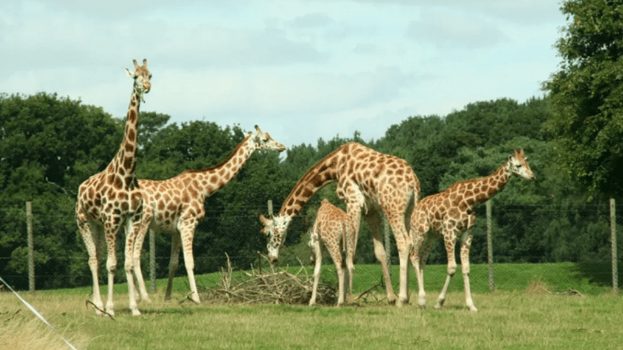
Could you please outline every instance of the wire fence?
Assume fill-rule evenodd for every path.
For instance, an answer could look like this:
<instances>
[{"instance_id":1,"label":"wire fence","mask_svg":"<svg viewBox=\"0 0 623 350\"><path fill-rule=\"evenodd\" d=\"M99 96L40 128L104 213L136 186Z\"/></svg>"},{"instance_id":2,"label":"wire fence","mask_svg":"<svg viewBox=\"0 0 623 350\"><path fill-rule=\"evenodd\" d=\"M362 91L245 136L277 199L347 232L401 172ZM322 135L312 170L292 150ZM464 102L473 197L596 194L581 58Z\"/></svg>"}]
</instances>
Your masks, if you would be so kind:
<instances>
[{"instance_id":1,"label":"wire fence","mask_svg":"<svg viewBox=\"0 0 623 350\"><path fill-rule=\"evenodd\" d=\"M610 209L609 203L598 203L573 212L560 206L493 206L491 222L487 225L485 206L479 206L472 247L470 278L473 292L486 292L495 289L513 290L525 288L526 281L547 281L553 289L582 288L591 285L601 290L611 288L617 292L621 258L620 247L616 246L617 238L616 226L621 217L621 209ZM13 285L33 291L37 288L59 288L91 285L91 276L86 253L80 238L70 213L51 214L41 210L25 208L21 215L28 232L32 232L34 243L28 244L28 239L22 239L26 246L0 257L0 270L3 278ZM231 213L216 210L209 213L196 229L194 255L196 274L213 272L226 265L226 252L232 261L238 262L236 269L257 268L260 263L267 269L267 262L257 257L265 248L265 239L259 233L259 222L256 215ZM316 216L312 213L298 217L289 234L297 238L280 252L280 267L297 267L302 265L311 270L307 245L307 231ZM374 256L371 235L363 223L358 242L355 278L356 285L373 286L382 282L381 269ZM158 279L168 276L171 236L163 233L156 233L155 246L150 250L149 238L146 238L141 259L144 278L148 279L151 274L149 260L154 261L155 275ZM37 244L41 236L46 240L57 239L37 230L30 221L53 221L58 218L71 221L64 230L72 230L65 234L66 243L56 247L57 257L54 251L45 251L41 244ZM425 274L426 290L441 288L446 270L446 254L443 245L438 242L431 253ZM245 225L255 225L249 234L241 235L231 231L227 237L217 234L223 225ZM390 238L390 261L392 265L392 281L397 287L398 263L393 238ZM118 267L116 277L123 283L123 232L120 233L117 252ZM334 280L332 262L325 252L323 262L326 267L324 279ZM463 290L460 267L450 289ZM222 242L236 236L256 243L243 246L237 242ZM183 254L181 254L176 276L186 276ZM106 282L105 256L100 271L101 282ZM418 288L411 271L410 289ZM63 247L76 250L71 254L63 251ZM216 253L211 246L223 247ZM570 260L575 263L553 264ZM487 266L490 254L493 265ZM267 207L255 209L260 213ZM487 236L488 225L491 234ZM516 263L537 263L529 265Z\"/></svg>"}]
</instances>

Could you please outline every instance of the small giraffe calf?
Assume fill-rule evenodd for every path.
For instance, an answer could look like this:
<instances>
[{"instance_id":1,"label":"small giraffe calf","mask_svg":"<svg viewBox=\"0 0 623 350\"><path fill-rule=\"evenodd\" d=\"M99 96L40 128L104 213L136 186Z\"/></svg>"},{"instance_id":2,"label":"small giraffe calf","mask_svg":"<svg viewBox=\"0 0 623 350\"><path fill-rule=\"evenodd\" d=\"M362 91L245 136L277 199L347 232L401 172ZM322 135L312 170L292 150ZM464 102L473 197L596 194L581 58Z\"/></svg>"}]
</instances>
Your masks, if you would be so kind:
<instances>
[{"instance_id":1,"label":"small giraffe calf","mask_svg":"<svg viewBox=\"0 0 623 350\"><path fill-rule=\"evenodd\" d=\"M352 285L352 281L354 270L354 266L353 262L356 248L357 238L357 234L354 229L348 216L343 210L336 207L327 200L323 199L316 218L308 244L312 251L312 259L315 263L313 290L309 305L313 306L316 302L318 284L321 272L322 257L321 252L320 241L326 247L335 265L338 279L338 306L344 303L346 293L344 283L345 272L347 274L348 280L349 293L348 302L351 302ZM341 251L346 251L345 263L346 261L347 271L344 271ZM342 249L340 249L340 240L342 244Z\"/></svg>"},{"instance_id":2,"label":"small giraffe calf","mask_svg":"<svg viewBox=\"0 0 623 350\"><path fill-rule=\"evenodd\" d=\"M457 268L455 256L455 243L461 232L466 232L461 241L460 256L465 291L466 303L470 311L477 311L471 296L469 277L470 268L469 261L469 252L473 235L472 229L476 218L473 208L479 204L487 201L499 192L503 190L511 175L516 174L528 180L535 178L527 162L523 149L518 152L515 148L514 155L508 157L508 161L490 175L485 177L457 182L442 192L428 196L418 202L411 216L410 231L413 241L413 248L410 257L418 281L419 295L418 301L420 308L425 308L425 293L423 285L423 270L432 245L439 237L443 237L447 254L448 267L446 280L438 299L435 308L440 309L445 301L446 292L451 279Z\"/></svg>"}]
</instances>

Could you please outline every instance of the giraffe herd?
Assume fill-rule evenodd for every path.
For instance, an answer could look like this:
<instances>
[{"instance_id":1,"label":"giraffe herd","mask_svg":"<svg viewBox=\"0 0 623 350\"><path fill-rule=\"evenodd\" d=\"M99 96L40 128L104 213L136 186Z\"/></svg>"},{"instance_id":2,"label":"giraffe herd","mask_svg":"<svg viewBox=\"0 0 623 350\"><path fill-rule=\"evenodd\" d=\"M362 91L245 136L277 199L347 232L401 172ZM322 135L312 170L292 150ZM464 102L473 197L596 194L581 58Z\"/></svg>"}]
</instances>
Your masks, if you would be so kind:
<instances>
[{"instance_id":1,"label":"giraffe herd","mask_svg":"<svg viewBox=\"0 0 623 350\"><path fill-rule=\"evenodd\" d=\"M446 190L419 200L420 192L419 180L409 164L398 157L381 153L352 141L341 146L309 169L297 183L285 200L277 215L269 217L260 216L261 232L266 235L268 256L271 263L275 262L284 243L289 225L317 191L330 183L337 182L337 195L345 204L346 212L324 199L320 207L312 231L309 244L316 264L310 306L315 304L321 260L321 245L327 249L336 266L338 277L338 305L351 301L354 261L361 216L369 226L373 240L375 257L381 263L388 302L401 306L408 303L408 262L412 263L418 283L418 306L425 308L425 292L423 286L423 269L432 245L438 237L443 237L448 259L448 270L446 280L435 308L442 308L450 280L456 270L454 247L462 232L460 254L467 308L477 312L472 300L469 282L469 252L475 218L474 207L486 201L503 189L512 173L529 180L534 178L523 151L514 150L514 155L490 176L455 183ZM173 239L165 301L171 298L172 281L178 265L179 252L182 247L193 302L200 303L195 280L192 244L196 227L205 215L204 201L232 180L256 150L282 151L286 148L257 126L255 134L248 134L226 159L217 165L197 170L187 170L172 178L160 181L140 179L136 177L139 108L144 94L151 90L151 76L145 59L141 67L134 59L134 72L125 69L134 80L123 140L115 157L103 171L90 177L80 185L76 207L76 221L88 252L93 282L93 302L97 315L114 315L113 290L116 265L116 239L120 227L126 228L124 267L128 284L129 305L132 315L140 315L137 304L138 298L149 301L140 265L141 248L148 229L169 233ZM398 299L393 291L381 234L383 218L387 219L394 235L400 263L400 278ZM105 309L101 298L98 273L105 247L107 252L108 298Z\"/></svg>"}]
</instances>

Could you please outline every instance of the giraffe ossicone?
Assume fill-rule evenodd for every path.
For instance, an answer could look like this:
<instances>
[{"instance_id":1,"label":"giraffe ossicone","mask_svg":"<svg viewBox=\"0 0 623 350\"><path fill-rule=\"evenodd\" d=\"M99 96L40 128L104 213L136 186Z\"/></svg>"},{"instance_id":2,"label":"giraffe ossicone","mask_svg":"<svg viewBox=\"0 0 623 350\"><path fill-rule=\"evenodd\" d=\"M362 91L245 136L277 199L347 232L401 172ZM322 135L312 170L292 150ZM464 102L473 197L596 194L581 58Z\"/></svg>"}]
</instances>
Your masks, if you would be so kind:
<instances>
[{"instance_id":1,"label":"giraffe ossicone","mask_svg":"<svg viewBox=\"0 0 623 350\"><path fill-rule=\"evenodd\" d=\"M103 315L100 310L104 310L100 292L98 272L105 241L107 249L108 297L106 308L107 313L114 315L113 291L115 270L117 265L116 254L116 241L119 228L124 224L126 235L124 256L125 260L124 266L128 284L129 306L133 315L140 315L136 301L136 292L134 287L133 254L134 241L139 231L143 206L143 202L136 175L139 108L143 95L151 89L151 74L148 70L146 60L143 60L143 66L139 66L134 59L135 72L127 71L134 80L133 88L125 127L124 138L115 157L103 171L90 177L80 185L76 206L76 216L77 224L88 252L93 282L93 303L96 307L96 314Z\"/></svg>"},{"instance_id":2,"label":"giraffe ossicone","mask_svg":"<svg viewBox=\"0 0 623 350\"><path fill-rule=\"evenodd\" d=\"M455 256L455 245L462 232L467 233L461 241L460 255L462 274L463 274L466 304L470 311L477 311L472 299L469 278L469 253L473 235L472 228L476 219L474 207L485 202L503 190L511 175L516 174L528 180L535 179L523 151L514 149L514 155L508 157L508 160L493 173L486 177L456 182L447 189L439 193L428 196L419 201L412 213L410 227L413 244L413 250L410 257L418 282L418 303L421 309L426 307L425 292L423 284L423 273L425 264L433 244L438 238L443 237L447 254L448 266L446 279L435 308L441 308L444 304L449 283L457 268Z\"/></svg>"},{"instance_id":3,"label":"giraffe ossicone","mask_svg":"<svg viewBox=\"0 0 623 350\"><path fill-rule=\"evenodd\" d=\"M163 232L171 234L173 239L165 301L171 297L173 279L178 266L180 248L183 247L184 261L191 291L191 298L196 304L200 302L194 275L194 260L192 246L196 227L205 215L204 203L206 199L218 191L233 179L243 167L251 155L257 151L276 151L281 152L287 148L273 139L268 132L264 132L256 125L256 132L247 134L243 141L237 145L232 153L217 165L197 170L188 170L170 179L158 181L140 179L139 183L144 202L143 219L143 224L136 240L134 251L134 268L141 297L145 300L149 300L144 281L140 264L140 257L143 243L149 229L158 232Z\"/></svg>"}]
</instances>

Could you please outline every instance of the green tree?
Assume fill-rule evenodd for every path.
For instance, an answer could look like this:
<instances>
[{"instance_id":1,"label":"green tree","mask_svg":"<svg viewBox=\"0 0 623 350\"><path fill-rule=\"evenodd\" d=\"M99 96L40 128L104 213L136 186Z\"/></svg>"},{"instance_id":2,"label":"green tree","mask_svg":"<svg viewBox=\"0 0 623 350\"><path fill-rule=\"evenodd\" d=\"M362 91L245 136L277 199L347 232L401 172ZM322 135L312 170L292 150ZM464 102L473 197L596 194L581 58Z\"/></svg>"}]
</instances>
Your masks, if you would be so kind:
<instances>
[{"instance_id":1,"label":"green tree","mask_svg":"<svg viewBox=\"0 0 623 350\"><path fill-rule=\"evenodd\" d=\"M561 38L556 42L555 46L562 61L559 68L543 86L545 90L549 91L554 113L547 125L548 130L555 135L555 144L560 162L566 174L578 178L581 183L593 193L599 192L612 196L621 196L623 192L623 179L620 175L623 170L623 82L623 7L619 1L587 0L571 0L563 2L561 10L570 21L563 29Z\"/></svg>"},{"instance_id":2,"label":"green tree","mask_svg":"<svg viewBox=\"0 0 623 350\"><path fill-rule=\"evenodd\" d=\"M123 128L119 120L114 119L100 108L81 104L81 102L59 97L55 94L38 93L30 96L0 94L0 200L0 256L8 260L0 263L0 275L6 276L8 282L21 289L27 286L25 270L27 266L25 201L32 201L35 257L38 289L71 285L89 274L84 246L76 228L74 212L75 198L79 184L91 175L103 169L114 155L122 138Z\"/></svg>"}]
</instances>

